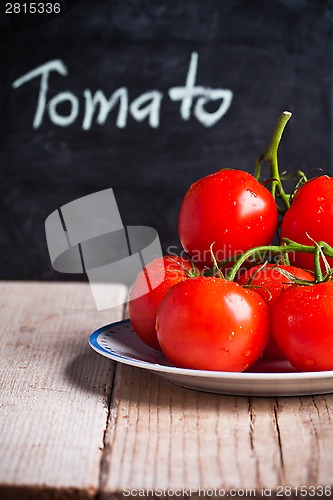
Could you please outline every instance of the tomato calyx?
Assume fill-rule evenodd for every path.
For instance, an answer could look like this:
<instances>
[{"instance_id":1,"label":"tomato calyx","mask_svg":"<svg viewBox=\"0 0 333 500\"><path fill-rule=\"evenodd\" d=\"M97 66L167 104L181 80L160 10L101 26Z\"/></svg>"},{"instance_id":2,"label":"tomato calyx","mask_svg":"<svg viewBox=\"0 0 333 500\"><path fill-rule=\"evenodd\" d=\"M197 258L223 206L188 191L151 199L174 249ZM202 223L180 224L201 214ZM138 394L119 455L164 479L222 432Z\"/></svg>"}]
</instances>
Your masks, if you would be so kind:
<instances>
[{"instance_id":1,"label":"tomato calyx","mask_svg":"<svg viewBox=\"0 0 333 500\"><path fill-rule=\"evenodd\" d=\"M252 290L256 291L256 289L263 289L268 295L269 300L273 299L272 298L272 294L268 288L261 285L253 285L253 282L256 277L265 269L269 261L265 261L264 263L257 268L249 278L246 284L242 285L245 288L254 289ZM274 265L274 269L278 268L277 264L275 267Z\"/></svg>"},{"instance_id":2,"label":"tomato calyx","mask_svg":"<svg viewBox=\"0 0 333 500\"><path fill-rule=\"evenodd\" d=\"M201 275L200 271L197 268L194 263L192 259L188 259L191 265L191 269L190 269L184 264L175 258L170 256L168 256L170 260L174 261L180 268L179 270L175 269L174 268L174 272L178 272L184 274L189 278L195 278Z\"/></svg>"},{"instance_id":3,"label":"tomato calyx","mask_svg":"<svg viewBox=\"0 0 333 500\"><path fill-rule=\"evenodd\" d=\"M213 247L215 243L215 242L210 245L210 251L213 263L212 274L212 276L216 276L222 279L225 279L225 277L221 269L220 268L213 251Z\"/></svg>"},{"instance_id":4,"label":"tomato calyx","mask_svg":"<svg viewBox=\"0 0 333 500\"><path fill-rule=\"evenodd\" d=\"M283 238L281 245L272 245L256 247L245 252L239 256L225 277L229 281L234 281L242 265L250 258L256 262L263 262L262 269L266 266L270 259L266 259L267 254L274 257L277 269L280 272L296 284L312 286L316 284L332 280L333 276L333 270L328 263L326 257L333 257L333 247L323 241L316 242L309 237L315 246L301 244L287 238ZM288 265L288 253L297 252L311 254L314 256L314 281L308 281L297 278L287 271L279 268L275 258L278 257L280 264ZM208 271L207 275L216 275L224 277L219 268L225 264L225 260L221 263L217 263L215 257L213 268ZM321 263L324 263L325 271L323 274Z\"/></svg>"},{"instance_id":5,"label":"tomato calyx","mask_svg":"<svg viewBox=\"0 0 333 500\"><path fill-rule=\"evenodd\" d=\"M295 285L312 286L316 284L316 282L314 281L297 278L295 275L283 268L277 265L275 269L278 272L284 276L288 282L290 282Z\"/></svg>"}]
</instances>

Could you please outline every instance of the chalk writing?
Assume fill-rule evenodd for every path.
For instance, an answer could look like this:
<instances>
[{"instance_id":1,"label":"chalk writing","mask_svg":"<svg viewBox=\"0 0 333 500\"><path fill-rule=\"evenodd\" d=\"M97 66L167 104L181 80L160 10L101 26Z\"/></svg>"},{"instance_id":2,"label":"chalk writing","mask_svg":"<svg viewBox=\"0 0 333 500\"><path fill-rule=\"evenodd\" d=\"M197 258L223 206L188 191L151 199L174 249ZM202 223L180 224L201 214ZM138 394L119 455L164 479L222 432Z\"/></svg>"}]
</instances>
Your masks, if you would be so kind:
<instances>
[{"instance_id":1,"label":"chalk writing","mask_svg":"<svg viewBox=\"0 0 333 500\"><path fill-rule=\"evenodd\" d=\"M55 125L62 127L67 127L73 124L78 118L80 114L80 106L83 107L83 118L81 124L83 130L89 130L95 122L100 125L104 125L111 111L117 108L116 124L117 128L126 128L129 114L136 122L147 121L149 126L158 129L161 119L162 102L168 97L174 103L180 102L179 111L182 120L187 121L193 116L205 127L210 127L216 124L227 112L232 102L233 94L232 90L221 88L213 88L196 85L196 81L199 58L197 52L192 52L184 86L171 87L166 95L158 90L150 90L143 93L130 102L127 87L117 88L108 99L102 90L98 90L94 93L89 89L85 89L82 94L83 98L82 103L79 97L69 90L61 92L48 100L48 95L51 73L57 73L64 77L68 77L68 69L62 60L56 59L47 62L30 71L14 81L12 85L15 90L36 78L40 78L39 90L36 109L32 124L34 129L38 129L44 122L46 116ZM205 107L210 101L216 101L219 105L215 111L208 111ZM65 114L60 112L59 106L65 102L69 111Z\"/></svg>"}]
</instances>

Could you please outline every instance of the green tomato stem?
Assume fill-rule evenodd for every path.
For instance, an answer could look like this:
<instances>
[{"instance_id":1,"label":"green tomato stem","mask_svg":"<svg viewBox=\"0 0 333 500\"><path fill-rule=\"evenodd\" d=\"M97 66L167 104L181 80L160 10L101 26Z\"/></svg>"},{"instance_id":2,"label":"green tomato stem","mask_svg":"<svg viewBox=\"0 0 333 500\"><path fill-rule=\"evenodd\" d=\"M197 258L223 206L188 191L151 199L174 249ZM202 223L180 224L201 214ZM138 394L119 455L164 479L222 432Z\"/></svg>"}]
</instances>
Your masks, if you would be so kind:
<instances>
[{"instance_id":1,"label":"green tomato stem","mask_svg":"<svg viewBox=\"0 0 333 500\"><path fill-rule=\"evenodd\" d=\"M270 164L270 174L272 178L272 184L271 191L275 200L276 196L276 192L278 194L284 204L287 210L290 206L289 197L285 192L281 181L279 169L278 164L278 149L284 129L287 123L293 114L285 110L280 116L277 123L270 143L264 155L264 159Z\"/></svg>"},{"instance_id":2,"label":"green tomato stem","mask_svg":"<svg viewBox=\"0 0 333 500\"><path fill-rule=\"evenodd\" d=\"M314 262L315 282L318 283L319 283L323 281L323 275L321 269L321 261L320 261L322 246L321 248L320 244L318 244L315 246L314 257Z\"/></svg>"},{"instance_id":3,"label":"green tomato stem","mask_svg":"<svg viewBox=\"0 0 333 500\"><path fill-rule=\"evenodd\" d=\"M227 274L226 279L230 281L234 280L239 269L246 260L253 256L258 259L265 252L269 252L273 254L278 254L283 255L290 252L297 252L315 254L318 247L319 247L319 255L322 248L324 254L330 257L333 257L333 248L324 242L320 242L315 246L310 246L297 243L289 239L285 238L283 240L284 245L270 245L253 248L247 251L241 255ZM323 276L321 270L320 263L316 265L316 260L317 256L315 255L315 279L317 283L323 281Z\"/></svg>"},{"instance_id":4,"label":"green tomato stem","mask_svg":"<svg viewBox=\"0 0 333 500\"><path fill-rule=\"evenodd\" d=\"M292 114L285 110L280 116L276 125L269 145L265 153L259 156L256 163L255 170L255 177L259 182L261 174L261 165L264 160L270 165L271 192L275 200L277 195L280 197L284 205L285 210L278 207L280 213L284 213L290 206L290 196L286 194L281 180L278 163L278 149L284 129Z\"/></svg>"},{"instance_id":5,"label":"green tomato stem","mask_svg":"<svg viewBox=\"0 0 333 500\"><path fill-rule=\"evenodd\" d=\"M256 162L255 171L255 176L256 180L260 181L261 173L261 165L264 159L264 155L260 155L257 160Z\"/></svg>"}]
</instances>

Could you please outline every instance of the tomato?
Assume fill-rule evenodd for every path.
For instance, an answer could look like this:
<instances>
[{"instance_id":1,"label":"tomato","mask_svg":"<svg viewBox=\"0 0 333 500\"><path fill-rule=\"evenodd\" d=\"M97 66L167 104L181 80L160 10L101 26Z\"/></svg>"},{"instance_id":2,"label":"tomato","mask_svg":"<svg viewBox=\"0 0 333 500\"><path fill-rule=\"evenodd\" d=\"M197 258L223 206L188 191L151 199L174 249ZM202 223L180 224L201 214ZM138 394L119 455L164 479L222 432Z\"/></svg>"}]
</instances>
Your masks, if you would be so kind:
<instances>
[{"instance_id":1,"label":"tomato","mask_svg":"<svg viewBox=\"0 0 333 500\"><path fill-rule=\"evenodd\" d=\"M154 260L145 267L138 275L131 290L129 300L129 316L132 328L139 337L148 345L156 349L160 349L155 330L156 316L158 307L162 299L169 288L178 282L189 278L188 271L193 270L190 261L177 257L165 256Z\"/></svg>"},{"instance_id":2,"label":"tomato","mask_svg":"<svg viewBox=\"0 0 333 500\"><path fill-rule=\"evenodd\" d=\"M178 228L180 240L184 249L192 258L194 262L198 261L208 265L212 264L210 249L211 244L215 242L214 247L214 253L217 260L221 261L256 246L269 244L273 240L277 226L278 217L276 204L271 193L250 174L243 171L225 169L207 176L193 183L185 195L180 208L178 223Z\"/></svg>"},{"instance_id":3,"label":"tomato","mask_svg":"<svg viewBox=\"0 0 333 500\"><path fill-rule=\"evenodd\" d=\"M219 278L199 277L181 282L169 289L158 308L156 328L158 340L162 350L167 357L175 366L203 370L234 371L243 371L257 360L261 355L267 343L269 336L269 314L268 307L260 295L251 290L247 290L236 283Z\"/></svg>"},{"instance_id":4,"label":"tomato","mask_svg":"<svg viewBox=\"0 0 333 500\"><path fill-rule=\"evenodd\" d=\"M333 178L325 175L308 181L298 189L289 209L287 211L282 222L281 231L281 238L285 237L306 245L312 245L309 235L315 242L324 241L333 246ZM313 270L313 255L302 253L297 253L292 257L292 262L298 266L307 269ZM331 267L333 266L333 258L329 258L328 261Z\"/></svg>"},{"instance_id":5,"label":"tomato","mask_svg":"<svg viewBox=\"0 0 333 500\"><path fill-rule=\"evenodd\" d=\"M255 266L243 273L237 281L242 285L247 285L252 276L251 285L255 287L255 291L263 297L271 310L274 303L283 291L292 285L292 282L286 276L281 273L278 269L284 270L290 273L297 278L304 280L314 281L313 275L302 269L292 266L267 264L263 269L261 265ZM279 348L272 334L263 354L263 357L274 359L283 359L284 355Z\"/></svg>"},{"instance_id":6,"label":"tomato","mask_svg":"<svg viewBox=\"0 0 333 500\"><path fill-rule=\"evenodd\" d=\"M282 293L276 300L272 308L272 329L275 340L286 357L295 368L300 371L312 371L333 370L333 281L309 286L293 285Z\"/></svg>"}]
</instances>

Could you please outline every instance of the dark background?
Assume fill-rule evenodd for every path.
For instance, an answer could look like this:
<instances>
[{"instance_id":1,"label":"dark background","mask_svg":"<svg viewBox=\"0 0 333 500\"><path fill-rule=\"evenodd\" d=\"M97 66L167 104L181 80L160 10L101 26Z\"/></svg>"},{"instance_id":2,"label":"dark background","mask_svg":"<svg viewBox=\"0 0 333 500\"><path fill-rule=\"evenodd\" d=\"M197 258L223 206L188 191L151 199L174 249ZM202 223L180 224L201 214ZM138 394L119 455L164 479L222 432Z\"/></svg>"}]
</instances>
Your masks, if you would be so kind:
<instances>
[{"instance_id":1,"label":"dark background","mask_svg":"<svg viewBox=\"0 0 333 500\"><path fill-rule=\"evenodd\" d=\"M66 279L66 275L53 272L47 250L44 225L48 215L62 205L87 194L113 187L124 225L149 225L158 231L164 250L175 244L180 251L177 233L177 215L182 198L191 183L203 176L224 167L238 168L253 171L256 158L266 147L278 116L285 109L293 112L280 148L281 169L302 169L307 171L318 167L329 173L332 166L332 1L290 0L262 1L232 0L169 0L87 1L81 0L64 14L41 24L33 19L28 22L5 15L3 1L0 27L1 55L0 86L0 238L1 244L0 279ZM163 92L159 127L154 129L145 121L139 123L129 116L127 126L122 129L116 127L117 108L112 111L104 125L98 125L95 120L90 130L82 130L85 89L102 90L108 97L121 86L127 87L131 101L144 92L154 89ZM180 117L179 105L167 98L168 88L184 84L192 51L199 54L197 85L229 89L234 93L228 112L211 128L204 127L193 115L187 122ZM68 70L68 76L50 75L48 99L63 91L70 91L79 99L80 111L77 120L67 128L54 125L46 115L38 130L32 127L39 91L40 77L15 90L12 83L24 74L53 59L61 59ZM65 105L57 110L65 115L69 109Z\"/></svg>"}]
</instances>

